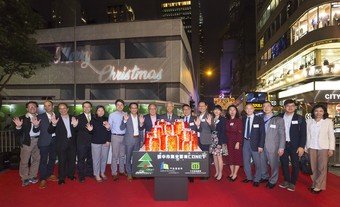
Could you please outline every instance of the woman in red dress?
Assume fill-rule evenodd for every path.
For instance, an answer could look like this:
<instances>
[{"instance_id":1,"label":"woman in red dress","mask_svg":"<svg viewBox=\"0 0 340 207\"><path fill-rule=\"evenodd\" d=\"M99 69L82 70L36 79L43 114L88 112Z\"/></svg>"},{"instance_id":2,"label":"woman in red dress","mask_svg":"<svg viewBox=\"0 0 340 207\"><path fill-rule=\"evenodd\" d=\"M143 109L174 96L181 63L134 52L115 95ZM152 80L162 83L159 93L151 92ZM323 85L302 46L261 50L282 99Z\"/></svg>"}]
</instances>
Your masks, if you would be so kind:
<instances>
[{"instance_id":1,"label":"woman in red dress","mask_svg":"<svg viewBox=\"0 0 340 207\"><path fill-rule=\"evenodd\" d=\"M234 105L230 105L227 110L227 114L226 115L227 119L226 126L226 132L228 139L227 145L228 149L227 163L230 167L230 171L231 171L229 178L228 176L229 181L234 182L237 178L237 174L239 169L243 162L242 155L243 134L242 136L243 127L242 120L240 116L236 106Z\"/></svg>"}]
</instances>

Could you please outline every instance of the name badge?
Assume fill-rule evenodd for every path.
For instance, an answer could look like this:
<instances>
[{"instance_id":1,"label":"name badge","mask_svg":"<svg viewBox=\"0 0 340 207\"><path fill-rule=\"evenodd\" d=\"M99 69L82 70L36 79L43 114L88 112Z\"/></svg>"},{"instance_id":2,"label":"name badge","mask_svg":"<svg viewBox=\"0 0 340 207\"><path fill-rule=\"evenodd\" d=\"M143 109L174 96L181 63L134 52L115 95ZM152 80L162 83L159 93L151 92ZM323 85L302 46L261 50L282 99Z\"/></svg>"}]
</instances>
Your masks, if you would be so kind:
<instances>
[{"instance_id":1,"label":"name badge","mask_svg":"<svg viewBox=\"0 0 340 207\"><path fill-rule=\"evenodd\" d=\"M230 123L230 126L233 126L234 124L235 123Z\"/></svg>"},{"instance_id":2,"label":"name badge","mask_svg":"<svg viewBox=\"0 0 340 207\"><path fill-rule=\"evenodd\" d=\"M190 125L188 126L194 126L194 123L192 122L188 124Z\"/></svg>"},{"instance_id":3,"label":"name badge","mask_svg":"<svg viewBox=\"0 0 340 207\"><path fill-rule=\"evenodd\" d=\"M255 128L259 128L259 124L253 124L254 129Z\"/></svg>"},{"instance_id":4,"label":"name badge","mask_svg":"<svg viewBox=\"0 0 340 207\"><path fill-rule=\"evenodd\" d=\"M276 129L276 125L270 125L270 128L272 128Z\"/></svg>"},{"instance_id":5,"label":"name badge","mask_svg":"<svg viewBox=\"0 0 340 207\"><path fill-rule=\"evenodd\" d=\"M292 121L292 124L298 124L298 122L299 121L296 120Z\"/></svg>"},{"instance_id":6,"label":"name badge","mask_svg":"<svg viewBox=\"0 0 340 207\"><path fill-rule=\"evenodd\" d=\"M207 120L203 119L202 118L201 122L205 122Z\"/></svg>"}]
</instances>

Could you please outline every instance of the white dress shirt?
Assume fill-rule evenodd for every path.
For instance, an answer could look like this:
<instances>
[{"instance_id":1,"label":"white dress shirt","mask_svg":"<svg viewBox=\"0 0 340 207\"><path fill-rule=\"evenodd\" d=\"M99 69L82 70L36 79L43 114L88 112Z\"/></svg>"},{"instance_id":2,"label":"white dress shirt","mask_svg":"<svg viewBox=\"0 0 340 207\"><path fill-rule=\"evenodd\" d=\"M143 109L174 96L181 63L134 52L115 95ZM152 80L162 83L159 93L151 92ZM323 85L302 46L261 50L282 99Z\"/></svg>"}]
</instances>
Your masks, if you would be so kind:
<instances>
[{"instance_id":1,"label":"white dress shirt","mask_svg":"<svg viewBox=\"0 0 340 207\"><path fill-rule=\"evenodd\" d=\"M290 139L290 130L292 119L294 114L290 115L287 115L285 112L283 119L284 119L286 136L286 141L288 142L292 141Z\"/></svg>"},{"instance_id":2,"label":"white dress shirt","mask_svg":"<svg viewBox=\"0 0 340 207\"><path fill-rule=\"evenodd\" d=\"M249 127L250 125L250 133L251 135L252 126L254 118L255 115L253 114L250 116L247 115L246 120L245 126L245 130L244 137L247 138L248 138L247 135L248 118L250 118L249 122L250 121Z\"/></svg>"},{"instance_id":3,"label":"white dress shirt","mask_svg":"<svg viewBox=\"0 0 340 207\"><path fill-rule=\"evenodd\" d=\"M133 132L134 136L138 136L139 134L138 118L137 114L136 116L131 115L133 125L134 133Z\"/></svg>"}]
</instances>

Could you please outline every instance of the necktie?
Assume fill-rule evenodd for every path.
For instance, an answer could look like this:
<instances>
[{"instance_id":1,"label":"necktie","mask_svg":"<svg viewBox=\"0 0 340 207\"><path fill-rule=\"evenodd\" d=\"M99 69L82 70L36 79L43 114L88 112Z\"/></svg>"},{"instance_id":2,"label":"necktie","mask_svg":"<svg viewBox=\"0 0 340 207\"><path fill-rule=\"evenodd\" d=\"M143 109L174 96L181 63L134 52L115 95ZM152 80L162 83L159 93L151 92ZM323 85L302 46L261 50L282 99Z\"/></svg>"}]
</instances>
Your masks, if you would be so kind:
<instances>
[{"instance_id":1,"label":"necktie","mask_svg":"<svg viewBox=\"0 0 340 207\"><path fill-rule=\"evenodd\" d=\"M91 118L90 120L90 115L86 115L87 121L90 122Z\"/></svg>"},{"instance_id":2,"label":"necktie","mask_svg":"<svg viewBox=\"0 0 340 207\"><path fill-rule=\"evenodd\" d=\"M250 117L248 117L247 120L247 127L246 136L248 137L245 137L249 139L250 137Z\"/></svg>"},{"instance_id":3,"label":"necktie","mask_svg":"<svg viewBox=\"0 0 340 207\"><path fill-rule=\"evenodd\" d=\"M171 118L171 115L168 115L168 119L170 122Z\"/></svg>"}]
</instances>

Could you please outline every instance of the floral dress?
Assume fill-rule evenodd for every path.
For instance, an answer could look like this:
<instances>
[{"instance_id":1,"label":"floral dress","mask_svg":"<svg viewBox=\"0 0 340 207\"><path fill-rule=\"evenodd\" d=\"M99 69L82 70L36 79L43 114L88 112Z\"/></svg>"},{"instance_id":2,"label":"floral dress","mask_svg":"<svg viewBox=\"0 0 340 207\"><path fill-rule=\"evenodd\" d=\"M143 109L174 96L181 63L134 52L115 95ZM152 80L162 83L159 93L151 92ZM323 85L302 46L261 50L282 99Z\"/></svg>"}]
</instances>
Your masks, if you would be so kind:
<instances>
[{"instance_id":1,"label":"floral dress","mask_svg":"<svg viewBox=\"0 0 340 207\"><path fill-rule=\"evenodd\" d=\"M226 130L225 131L226 123L226 119L223 117L219 117L219 118L214 120L215 130L212 131L212 144L210 145L209 152L214 155L219 156L221 155L226 156L228 155L228 151L226 143L227 143Z\"/></svg>"}]
</instances>

